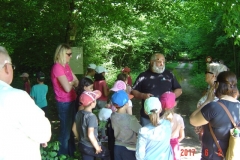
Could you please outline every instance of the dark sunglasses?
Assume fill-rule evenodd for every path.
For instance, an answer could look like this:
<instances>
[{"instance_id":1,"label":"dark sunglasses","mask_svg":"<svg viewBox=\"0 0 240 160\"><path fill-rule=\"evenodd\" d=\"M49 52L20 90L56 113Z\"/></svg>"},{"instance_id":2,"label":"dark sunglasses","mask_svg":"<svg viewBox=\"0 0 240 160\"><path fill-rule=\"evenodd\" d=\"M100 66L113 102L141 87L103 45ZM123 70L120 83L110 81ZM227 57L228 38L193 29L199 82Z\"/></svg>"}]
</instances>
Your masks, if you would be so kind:
<instances>
[{"instance_id":1,"label":"dark sunglasses","mask_svg":"<svg viewBox=\"0 0 240 160\"><path fill-rule=\"evenodd\" d=\"M213 72L205 71L205 74L209 73L210 74L215 74Z\"/></svg>"},{"instance_id":2,"label":"dark sunglasses","mask_svg":"<svg viewBox=\"0 0 240 160\"><path fill-rule=\"evenodd\" d=\"M72 54L73 53L65 53L70 57Z\"/></svg>"}]
</instances>

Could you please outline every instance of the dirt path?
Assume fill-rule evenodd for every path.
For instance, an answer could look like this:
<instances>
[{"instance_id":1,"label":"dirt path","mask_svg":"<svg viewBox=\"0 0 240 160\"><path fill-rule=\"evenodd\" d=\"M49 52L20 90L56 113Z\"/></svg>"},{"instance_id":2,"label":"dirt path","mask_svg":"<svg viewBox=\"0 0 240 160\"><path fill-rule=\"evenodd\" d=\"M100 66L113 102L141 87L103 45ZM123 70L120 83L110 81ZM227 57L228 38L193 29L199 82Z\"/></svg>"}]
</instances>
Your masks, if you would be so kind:
<instances>
[{"instance_id":1,"label":"dirt path","mask_svg":"<svg viewBox=\"0 0 240 160\"><path fill-rule=\"evenodd\" d=\"M201 147L197 136L194 131L193 127L189 122L189 117L194 110L196 109L196 105L201 96L201 92L199 91L189 84L189 76L190 78L189 72L191 68L191 64L188 65L188 68L183 68L185 64L181 64L176 68L181 76L182 76L183 80L181 83L182 88L183 92L181 96L179 97L179 101L176 112L181 114L184 119L185 127L185 139L180 143L181 147L180 148L182 157L181 158L181 159L188 160L199 160L201 156ZM193 156L193 152L195 152L194 154Z\"/></svg>"}]
</instances>

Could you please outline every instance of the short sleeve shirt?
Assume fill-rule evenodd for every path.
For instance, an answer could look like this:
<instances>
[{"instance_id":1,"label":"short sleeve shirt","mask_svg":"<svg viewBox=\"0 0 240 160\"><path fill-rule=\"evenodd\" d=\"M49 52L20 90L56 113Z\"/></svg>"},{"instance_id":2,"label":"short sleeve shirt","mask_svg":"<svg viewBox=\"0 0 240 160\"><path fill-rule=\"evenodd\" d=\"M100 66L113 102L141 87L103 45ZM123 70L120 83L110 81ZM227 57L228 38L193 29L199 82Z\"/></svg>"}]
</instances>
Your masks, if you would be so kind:
<instances>
[{"instance_id":1,"label":"short sleeve shirt","mask_svg":"<svg viewBox=\"0 0 240 160\"><path fill-rule=\"evenodd\" d=\"M44 84L37 84L33 86L30 93L30 96L33 97L33 98L35 102L40 108L48 106L47 105L47 101L46 97L48 90L48 86Z\"/></svg>"},{"instance_id":2,"label":"short sleeve shirt","mask_svg":"<svg viewBox=\"0 0 240 160\"><path fill-rule=\"evenodd\" d=\"M204 106L201 110L201 112L203 116L211 125L214 133L219 142L219 143L224 154L226 153L228 147L228 143L230 134L229 131L233 126L231 122L224 109L216 102L212 102ZM204 133L202 139L202 158L207 159L222 160L222 158L218 156L215 152L218 152L217 146L216 146L211 134L209 128L208 124L204 125L203 124L203 129ZM231 114L235 122L238 123L240 122L240 103L238 102L232 102L225 100L222 99L218 102L222 102L227 108Z\"/></svg>"},{"instance_id":3,"label":"short sleeve shirt","mask_svg":"<svg viewBox=\"0 0 240 160\"><path fill-rule=\"evenodd\" d=\"M128 147L135 147L137 139L137 134L141 126L138 121L136 117L132 115L113 112L111 116L111 119L112 127L114 131L115 141L115 145L118 145Z\"/></svg>"},{"instance_id":4,"label":"short sleeve shirt","mask_svg":"<svg viewBox=\"0 0 240 160\"><path fill-rule=\"evenodd\" d=\"M76 98L76 94L73 88L70 92L66 92L63 88L58 80L58 77L65 75L67 79L69 82L73 81L73 78L72 71L69 65L67 64L64 66L59 63L55 63L52 68L51 73L51 78L55 95L56 100L60 102L70 102L75 100Z\"/></svg>"},{"instance_id":5,"label":"short sleeve shirt","mask_svg":"<svg viewBox=\"0 0 240 160\"><path fill-rule=\"evenodd\" d=\"M162 73L161 74L155 73L150 70L147 70L139 75L136 80L133 87L133 90L136 90L143 93L149 93L154 95L154 97L158 97L158 98L164 93L168 91L172 91L176 89L181 88L180 84L178 82L172 72L166 70ZM142 100L142 107L140 111L140 115L145 118L149 119L149 117L144 113L144 109L143 104L144 104L144 100Z\"/></svg>"},{"instance_id":6,"label":"short sleeve shirt","mask_svg":"<svg viewBox=\"0 0 240 160\"><path fill-rule=\"evenodd\" d=\"M172 129L171 139L172 138L178 138L179 136L180 130L185 128L184 122L182 117L178 114L174 113L173 118L171 123Z\"/></svg>"},{"instance_id":7,"label":"short sleeve shirt","mask_svg":"<svg viewBox=\"0 0 240 160\"><path fill-rule=\"evenodd\" d=\"M80 143L89 147L93 147L93 146L88 137L88 128L94 128L94 135L100 146L100 143L98 139L98 121L96 115L91 112L83 111L85 110L81 110L79 111L78 111L75 118L76 126L79 137L79 141Z\"/></svg>"},{"instance_id":8,"label":"short sleeve shirt","mask_svg":"<svg viewBox=\"0 0 240 160\"><path fill-rule=\"evenodd\" d=\"M108 88L107 84L105 80L101 80L99 81L95 81L94 84L94 90L98 90L101 91L102 94L100 98L98 98L98 100L105 101L107 101L108 97L104 95L103 87L106 86L107 88L108 90Z\"/></svg>"}]
</instances>

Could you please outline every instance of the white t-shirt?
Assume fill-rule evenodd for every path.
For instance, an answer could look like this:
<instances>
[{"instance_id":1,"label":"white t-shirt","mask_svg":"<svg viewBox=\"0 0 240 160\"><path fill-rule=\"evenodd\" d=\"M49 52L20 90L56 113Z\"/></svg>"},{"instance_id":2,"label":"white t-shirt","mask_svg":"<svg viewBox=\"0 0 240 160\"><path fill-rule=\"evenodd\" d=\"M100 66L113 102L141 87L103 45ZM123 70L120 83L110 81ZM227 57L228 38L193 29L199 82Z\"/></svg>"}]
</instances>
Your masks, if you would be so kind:
<instances>
[{"instance_id":1,"label":"white t-shirt","mask_svg":"<svg viewBox=\"0 0 240 160\"><path fill-rule=\"evenodd\" d=\"M182 117L178 114L174 113L173 116L172 123L171 121L172 131L171 138L178 138L179 136L179 134L180 130L185 128L184 122Z\"/></svg>"}]
</instances>

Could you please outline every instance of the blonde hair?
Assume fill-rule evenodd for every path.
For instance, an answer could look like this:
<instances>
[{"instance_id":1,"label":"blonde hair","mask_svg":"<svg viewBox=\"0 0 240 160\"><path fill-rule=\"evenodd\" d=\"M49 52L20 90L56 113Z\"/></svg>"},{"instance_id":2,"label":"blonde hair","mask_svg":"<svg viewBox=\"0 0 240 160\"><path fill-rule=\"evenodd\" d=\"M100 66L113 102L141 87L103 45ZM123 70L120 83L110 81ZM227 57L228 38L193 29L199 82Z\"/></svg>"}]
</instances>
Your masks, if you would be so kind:
<instances>
[{"instance_id":1,"label":"blonde hair","mask_svg":"<svg viewBox=\"0 0 240 160\"><path fill-rule=\"evenodd\" d=\"M159 121L159 113L154 110L150 115L149 113L149 117L151 122L153 126L157 126Z\"/></svg>"},{"instance_id":2,"label":"blonde hair","mask_svg":"<svg viewBox=\"0 0 240 160\"><path fill-rule=\"evenodd\" d=\"M211 72L216 76L218 76L218 74L224 71L227 71L227 67L223 64L219 63L212 62L214 63L207 63L207 69L210 73Z\"/></svg>"},{"instance_id":3,"label":"blonde hair","mask_svg":"<svg viewBox=\"0 0 240 160\"><path fill-rule=\"evenodd\" d=\"M174 112L175 114L174 110L176 109L172 108L170 109L165 110L163 116L162 114L162 118L170 121L171 122L172 122L173 116Z\"/></svg>"},{"instance_id":4,"label":"blonde hair","mask_svg":"<svg viewBox=\"0 0 240 160\"><path fill-rule=\"evenodd\" d=\"M66 62L66 56L67 50L71 49L71 47L67 44L60 44L57 48L55 52L54 59L54 63L56 63L65 64Z\"/></svg>"}]
</instances>

